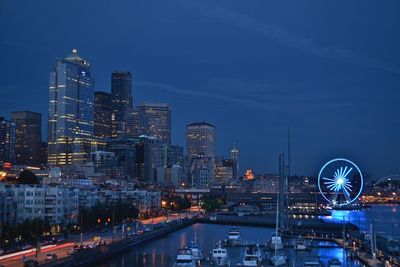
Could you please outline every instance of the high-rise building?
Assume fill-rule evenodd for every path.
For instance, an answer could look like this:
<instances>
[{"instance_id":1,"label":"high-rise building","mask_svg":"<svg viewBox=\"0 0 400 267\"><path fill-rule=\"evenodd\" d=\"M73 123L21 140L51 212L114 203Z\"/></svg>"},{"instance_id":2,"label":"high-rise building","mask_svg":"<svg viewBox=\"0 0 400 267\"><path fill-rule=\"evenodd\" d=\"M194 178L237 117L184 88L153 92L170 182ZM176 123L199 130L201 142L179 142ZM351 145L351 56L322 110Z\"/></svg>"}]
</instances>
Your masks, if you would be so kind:
<instances>
[{"instance_id":1,"label":"high-rise building","mask_svg":"<svg viewBox=\"0 0 400 267\"><path fill-rule=\"evenodd\" d=\"M234 144L232 149L231 150L231 160L233 165L232 168L232 178L237 181L239 177L238 178L239 168L239 151L236 146L236 144Z\"/></svg>"},{"instance_id":2,"label":"high-rise building","mask_svg":"<svg viewBox=\"0 0 400 267\"><path fill-rule=\"evenodd\" d=\"M16 126L15 143L15 163L19 164L35 166L40 166L42 162L41 153L41 114L39 113L27 111L20 111L16 112L12 112L11 117Z\"/></svg>"},{"instance_id":3,"label":"high-rise building","mask_svg":"<svg viewBox=\"0 0 400 267\"><path fill-rule=\"evenodd\" d=\"M133 106L132 89L132 76L130 72L125 72L117 71L112 73L111 87L112 103L112 137L123 136L127 133L127 122Z\"/></svg>"},{"instance_id":4,"label":"high-rise building","mask_svg":"<svg viewBox=\"0 0 400 267\"><path fill-rule=\"evenodd\" d=\"M99 91L95 92L94 113L94 133L95 137L103 138L107 138L111 137L112 133L111 121L112 113L112 101L111 94L104 92Z\"/></svg>"},{"instance_id":5,"label":"high-rise building","mask_svg":"<svg viewBox=\"0 0 400 267\"><path fill-rule=\"evenodd\" d=\"M220 184L228 183L228 182L232 181L233 178L234 162L232 159L218 159L217 161L216 159L215 179L215 183Z\"/></svg>"},{"instance_id":6,"label":"high-rise building","mask_svg":"<svg viewBox=\"0 0 400 267\"><path fill-rule=\"evenodd\" d=\"M192 123L187 125L187 134L186 138L187 146L187 153L190 160L200 155L207 157L215 158L215 126L209 123L205 122L201 122L199 123Z\"/></svg>"},{"instance_id":7,"label":"high-rise building","mask_svg":"<svg viewBox=\"0 0 400 267\"><path fill-rule=\"evenodd\" d=\"M187 124L187 133L186 137L188 161L189 165L189 181L192 187L199 188L206 188L210 186L214 183L215 173L215 126L206 122L200 122L196 123Z\"/></svg>"},{"instance_id":8,"label":"high-rise building","mask_svg":"<svg viewBox=\"0 0 400 267\"><path fill-rule=\"evenodd\" d=\"M50 74L49 99L48 148L48 164L51 166L59 166L84 163L89 160L91 145L93 139L94 117L94 80L91 76L90 63L79 56L76 49L73 49L72 54L64 59L57 59L55 69Z\"/></svg>"},{"instance_id":9,"label":"high-rise building","mask_svg":"<svg viewBox=\"0 0 400 267\"><path fill-rule=\"evenodd\" d=\"M6 120L2 117L0 117L0 163L4 163L7 162L12 163L14 162L15 154L15 135L16 127L14 122Z\"/></svg>"},{"instance_id":10,"label":"high-rise building","mask_svg":"<svg viewBox=\"0 0 400 267\"><path fill-rule=\"evenodd\" d=\"M133 136L137 136L144 135L151 136L156 138L160 141L166 144L171 144L171 110L168 104L143 103L137 106L137 107L131 116L132 124L130 131Z\"/></svg>"}]
</instances>

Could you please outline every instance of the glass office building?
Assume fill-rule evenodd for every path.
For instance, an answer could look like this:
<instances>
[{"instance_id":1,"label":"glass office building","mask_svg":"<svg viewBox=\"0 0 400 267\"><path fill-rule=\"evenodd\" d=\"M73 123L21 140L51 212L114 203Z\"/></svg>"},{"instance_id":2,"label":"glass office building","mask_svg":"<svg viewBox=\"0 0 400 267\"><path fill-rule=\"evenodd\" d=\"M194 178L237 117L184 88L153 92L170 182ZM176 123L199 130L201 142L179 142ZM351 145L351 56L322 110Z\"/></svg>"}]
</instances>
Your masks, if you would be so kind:
<instances>
[{"instance_id":1,"label":"glass office building","mask_svg":"<svg viewBox=\"0 0 400 267\"><path fill-rule=\"evenodd\" d=\"M127 121L129 116L132 111L133 102L132 97L132 76L130 72L125 72L117 71L112 73L111 84L112 106L112 136L114 137L125 136L127 132Z\"/></svg>"},{"instance_id":2,"label":"glass office building","mask_svg":"<svg viewBox=\"0 0 400 267\"><path fill-rule=\"evenodd\" d=\"M55 69L50 74L49 97L48 150L48 164L51 166L59 166L84 163L89 160L91 144L93 140L94 118L94 81L91 76L90 63L79 56L75 48L69 57L62 59L57 59Z\"/></svg>"}]
</instances>

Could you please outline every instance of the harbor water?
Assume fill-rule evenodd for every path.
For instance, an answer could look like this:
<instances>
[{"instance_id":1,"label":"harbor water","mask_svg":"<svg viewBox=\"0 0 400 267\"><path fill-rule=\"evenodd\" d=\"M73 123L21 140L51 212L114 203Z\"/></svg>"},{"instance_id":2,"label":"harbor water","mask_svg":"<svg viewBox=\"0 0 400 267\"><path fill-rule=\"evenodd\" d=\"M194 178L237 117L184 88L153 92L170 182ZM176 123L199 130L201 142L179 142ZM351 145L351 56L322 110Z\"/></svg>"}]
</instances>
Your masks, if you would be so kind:
<instances>
[{"instance_id":1,"label":"harbor water","mask_svg":"<svg viewBox=\"0 0 400 267\"><path fill-rule=\"evenodd\" d=\"M96 266L107 267L126 267L130 266L141 267L172 267L175 261L178 249L187 246L191 240L194 240L196 234L197 240L205 255L209 255L209 251L213 248L216 242L225 239L230 226L210 224L196 224L161 238L133 248L126 252L111 259L107 262ZM343 251L341 247L331 248L333 247L325 248L312 249L308 251L297 252L293 249L289 249L289 262L290 266L302 266L305 260L319 256L321 261L326 265L329 259L336 258L342 260L343 256ZM274 232L274 229L270 228L247 227L239 226L243 242L264 245ZM229 247L228 250L231 261L231 266L237 266L241 261L244 255L245 247ZM363 266L356 262L349 263L347 266ZM266 251L262 248L263 255L266 257ZM330 245L335 246L335 244L330 244L324 243L320 245ZM314 246L319 242L314 241ZM268 252L273 255L273 250Z\"/></svg>"},{"instance_id":2,"label":"harbor water","mask_svg":"<svg viewBox=\"0 0 400 267\"><path fill-rule=\"evenodd\" d=\"M362 210L356 210L352 211L344 210L333 210L331 216L321 216L322 219L327 221L338 222L347 221L352 223L358 226L361 231L368 232L370 231L370 225L373 224L376 234L382 236L392 239L399 240L400 238L400 205L372 205L370 208Z\"/></svg>"},{"instance_id":3,"label":"harbor water","mask_svg":"<svg viewBox=\"0 0 400 267\"><path fill-rule=\"evenodd\" d=\"M98 266L105 267L172 267L175 261L178 249L185 247L196 237L205 255L208 256L210 251L218 241L225 239L230 227L225 225L207 224L196 224L191 226L170 234L161 238L130 249L122 254L114 257ZM375 224L377 234L385 236L398 238L399 232L398 226L400 222L399 206L377 206L377 205L365 210L355 211L333 211L331 216L322 217L321 219L339 222L344 220L350 222L359 226L362 231L368 231L371 223ZM351 261L343 256L343 249L334 244L320 243L321 247L312 249L308 251L296 252L293 248L287 249L289 260L289 266L302 266L305 260L319 256L321 261L327 266L327 260L334 258L347 262L341 266L364 266L356 261ZM250 243L264 245L274 232L274 229L268 228L248 227L240 226L242 241ZM235 266L240 263L244 255L245 247L230 247L228 250L231 261L231 266ZM263 247L263 254L266 258L266 252ZM314 245L319 244L315 240Z\"/></svg>"}]
</instances>

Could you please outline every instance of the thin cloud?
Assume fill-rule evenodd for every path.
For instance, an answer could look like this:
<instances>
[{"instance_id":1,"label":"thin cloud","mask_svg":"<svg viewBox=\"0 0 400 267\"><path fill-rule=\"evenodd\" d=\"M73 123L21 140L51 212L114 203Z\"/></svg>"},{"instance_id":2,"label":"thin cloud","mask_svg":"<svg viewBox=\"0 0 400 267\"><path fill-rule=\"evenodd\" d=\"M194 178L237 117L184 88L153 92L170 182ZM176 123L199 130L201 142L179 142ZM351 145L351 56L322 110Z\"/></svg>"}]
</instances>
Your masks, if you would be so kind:
<instances>
[{"instance_id":1,"label":"thin cloud","mask_svg":"<svg viewBox=\"0 0 400 267\"><path fill-rule=\"evenodd\" d=\"M305 53L322 58L340 62L348 63L361 66L385 71L396 74L400 74L400 68L387 63L384 63L371 58L359 55L349 50L338 48L319 45L311 39L287 31L275 25L262 22L248 16L230 11L218 6L214 6L197 1L181 0L180 2L184 5L198 10L204 14L241 29L260 34L279 44L289 47L297 49Z\"/></svg>"},{"instance_id":2,"label":"thin cloud","mask_svg":"<svg viewBox=\"0 0 400 267\"><path fill-rule=\"evenodd\" d=\"M284 112L288 111L277 106L269 104L265 102L257 101L248 99L215 93L179 89L166 84L153 82L139 81L135 83L135 87L150 89L156 89L170 92L180 94L192 96L197 96L211 98L225 101L235 103L247 105L254 107L262 108L277 111Z\"/></svg>"}]
</instances>

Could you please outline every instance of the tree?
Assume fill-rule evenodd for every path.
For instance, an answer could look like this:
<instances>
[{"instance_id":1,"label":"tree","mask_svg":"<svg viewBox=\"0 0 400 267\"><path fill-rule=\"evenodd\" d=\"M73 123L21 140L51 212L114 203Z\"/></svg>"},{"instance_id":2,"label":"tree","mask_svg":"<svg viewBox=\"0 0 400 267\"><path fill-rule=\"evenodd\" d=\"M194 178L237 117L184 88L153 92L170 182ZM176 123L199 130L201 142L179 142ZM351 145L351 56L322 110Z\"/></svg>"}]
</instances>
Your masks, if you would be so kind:
<instances>
[{"instance_id":1,"label":"tree","mask_svg":"<svg viewBox=\"0 0 400 267\"><path fill-rule=\"evenodd\" d=\"M85 208L80 210L80 214L78 220L78 225L81 226L81 218L82 220L83 228L87 230L92 229L96 227L103 227L106 222L112 223L113 216L114 214L114 223L117 224L121 223L127 219L137 219L139 214L139 210L131 202L123 201L122 199L118 199L118 200L114 202L104 203L98 203L94 206L90 208Z\"/></svg>"},{"instance_id":2,"label":"tree","mask_svg":"<svg viewBox=\"0 0 400 267\"><path fill-rule=\"evenodd\" d=\"M203 202L201 206L207 213L212 212L220 208L224 203L223 199L219 198L210 198L212 197L203 199Z\"/></svg>"},{"instance_id":3,"label":"tree","mask_svg":"<svg viewBox=\"0 0 400 267\"><path fill-rule=\"evenodd\" d=\"M28 170L23 170L19 175L16 181L17 181L18 184L38 184L40 183L38 178L35 174Z\"/></svg>"}]
</instances>

